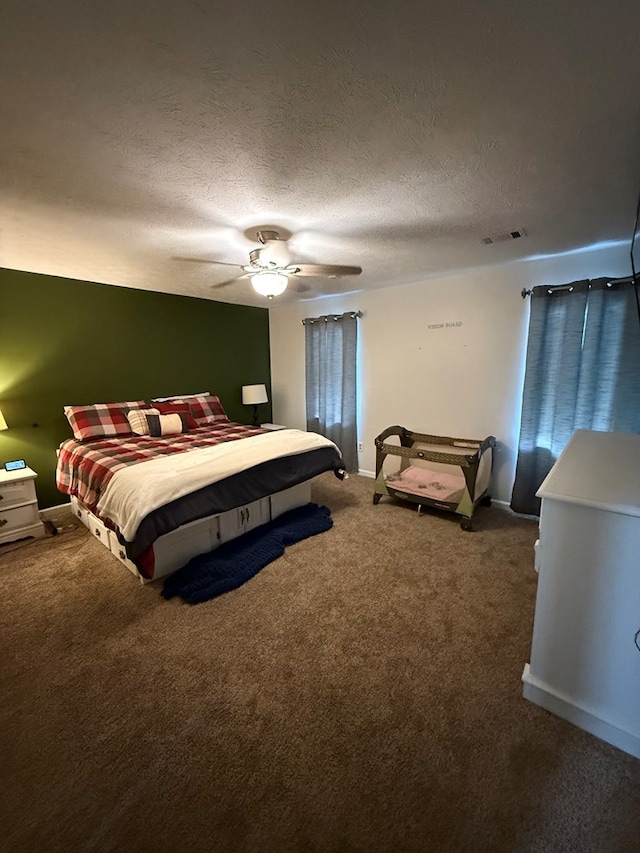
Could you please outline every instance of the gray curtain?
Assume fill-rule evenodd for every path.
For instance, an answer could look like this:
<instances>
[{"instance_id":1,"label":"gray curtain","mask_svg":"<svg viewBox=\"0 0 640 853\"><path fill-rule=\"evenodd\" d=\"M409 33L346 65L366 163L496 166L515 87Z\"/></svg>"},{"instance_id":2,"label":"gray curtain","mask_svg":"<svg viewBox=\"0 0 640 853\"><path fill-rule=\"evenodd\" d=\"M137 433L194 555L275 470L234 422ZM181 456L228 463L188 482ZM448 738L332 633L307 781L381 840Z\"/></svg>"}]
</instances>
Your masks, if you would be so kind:
<instances>
[{"instance_id":1,"label":"gray curtain","mask_svg":"<svg viewBox=\"0 0 640 853\"><path fill-rule=\"evenodd\" d=\"M580 281L558 288L536 287L532 293L531 311L517 464L511 506L516 512L539 514L540 502L535 493L576 429L640 433L640 326L633 283L608 279Z\"/></svg>"},{"instance_id":2,"label":"gray curtain","mask_svg":"<svg viewBox=\"0 0 640 853\"><path fill-rule=\"evenodd\" d=\"M337 316L331 315L305 320L306 392L307 429L322 434L334 442L341 451L347 471L357 471L357 425L356 421L357 405L356 369L357 331L357 314L351 313Z\"/></svg>"}]
</instances>

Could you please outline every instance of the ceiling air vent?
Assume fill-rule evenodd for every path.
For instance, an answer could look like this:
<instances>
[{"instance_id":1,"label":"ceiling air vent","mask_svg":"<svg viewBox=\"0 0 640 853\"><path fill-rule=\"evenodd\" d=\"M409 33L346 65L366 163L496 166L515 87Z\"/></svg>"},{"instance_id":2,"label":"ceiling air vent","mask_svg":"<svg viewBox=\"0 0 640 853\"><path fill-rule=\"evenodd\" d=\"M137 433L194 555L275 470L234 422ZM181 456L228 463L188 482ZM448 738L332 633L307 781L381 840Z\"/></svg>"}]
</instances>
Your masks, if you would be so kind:
<instances>
[{"instance_id":1,"label":"ceiling air vent","mask_svg":"<svg viewBox=\"0 0 640 853\"><path fill-rule=\"evenodd\" d=\"M497 233L482 238L480 242L485 245L516 239L526 236L525 230L521 228L516 230Z\"/></svg>"}]
</instances>

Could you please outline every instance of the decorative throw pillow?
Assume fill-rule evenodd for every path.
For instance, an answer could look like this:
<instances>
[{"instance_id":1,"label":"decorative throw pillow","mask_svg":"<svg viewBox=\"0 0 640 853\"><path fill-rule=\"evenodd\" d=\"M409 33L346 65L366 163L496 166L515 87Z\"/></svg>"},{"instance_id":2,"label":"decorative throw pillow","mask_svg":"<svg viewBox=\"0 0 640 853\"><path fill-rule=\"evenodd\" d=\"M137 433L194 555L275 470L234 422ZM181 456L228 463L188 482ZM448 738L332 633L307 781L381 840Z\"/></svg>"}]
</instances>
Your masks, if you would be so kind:
<instances>
[{"instance_id":1,"label":"decorative throw pillow","mask_svg":"<svg viewBox=\"0 0 640 853\"><path fill-rule=\"evenodd\" d=\"M188 432L190 415L185 412L176 412L162 415L157 409L148 409L138 412L130 412L129 417L132 430L137 435L154 437L154 438Z\"/></svg>"},{"instance_id":2,"label":"decorative throw pillow","mask_svg":"<svg viewBox=\"0 0 640 853\"><path fill-rule=\"evenodd\" d=\"M132 432L136 435L149 435L150 431L147 416L150 415L159 415L160 411L156 408L146 408L144 409L128 411L127 418Z\"/></svg>"},{"instance_id":3,"label":"decorative throw pillow","mask_svg":"<svg viewBox=\"0 0 640 853\"><path fill-rule=\"evenodd\" d=\"M131 410L142 409L147 405L143 400L117 403L97 404L81 406L64 406L64 413L73 431L74 437L79 441L98 438L131 435L131 429L126 413Z\"/></svg>"},{"instance_id":4,"label":"decorative throw pillow","mask_svg":"<svg viewBox=\"0 0 640 853\"><path fill-rule=\"evenodd\" d=\"M183 413L187 416L188 429L195 429L199 426L191 414L189 403L186 402L180 403L172 401L170 402L153 402L154 407L160 414Z\"/></svg>"},{"instance_id":5,"label":"decorative throw pillow","mask_svg":"<svg viewBox=\"0 0 640 853\"><path fill-rule=\"evenodd\" d=\"M191 397L184 400L173 402L187 402L190 408L191 414L199 426L202 426L222 421L229 421L226 413L218 397L214 395L204 395L196 397Z\"/></svg>"}]
</instances>

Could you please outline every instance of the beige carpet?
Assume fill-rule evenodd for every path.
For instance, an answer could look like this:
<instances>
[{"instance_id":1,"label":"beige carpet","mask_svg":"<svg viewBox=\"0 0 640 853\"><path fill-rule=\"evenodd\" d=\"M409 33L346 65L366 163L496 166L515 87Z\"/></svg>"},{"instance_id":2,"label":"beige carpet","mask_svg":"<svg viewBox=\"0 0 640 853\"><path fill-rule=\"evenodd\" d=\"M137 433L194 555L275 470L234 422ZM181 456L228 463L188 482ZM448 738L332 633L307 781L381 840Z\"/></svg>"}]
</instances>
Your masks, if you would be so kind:
<instances>
[{"instance_id":1,"label":"beige carpet","mask_svg":"<svg viewBox=\"0 0 640 853\"><path fill-rule=\"evenodd\" d=\"M333 508L334 529L297 545L240 589L199 606L163 600L156 585L143 587L82 528L21 547L0 547L2 643L0 846L5 851L216 851L302 851L367 851L636 851L640 849L640 762L523 700L520 678L529 654L536 584L532 563L536 524L495 507L478 510L475 533L463 533L454 516L422 514L386 499L372 506L372 481L354 476L344 484L325 474L315 482L314 499Z\"/></svg>"}]
</instances>

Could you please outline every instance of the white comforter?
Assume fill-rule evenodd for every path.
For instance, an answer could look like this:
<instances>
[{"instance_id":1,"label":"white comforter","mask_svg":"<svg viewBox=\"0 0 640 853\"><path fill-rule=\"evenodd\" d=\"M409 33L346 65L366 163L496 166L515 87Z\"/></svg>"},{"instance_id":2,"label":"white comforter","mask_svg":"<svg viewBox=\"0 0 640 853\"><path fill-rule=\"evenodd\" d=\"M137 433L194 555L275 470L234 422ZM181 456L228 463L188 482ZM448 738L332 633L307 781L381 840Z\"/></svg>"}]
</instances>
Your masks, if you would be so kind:
<instances>
[{"instance_id":1,"label":"white comforter","mask_svg":"<svg viewBox=\"0 0 640 853\"><path fill-rule=\"evenodd\" d=\"M266 433L213 446L143 461L118 470L114 473L97 505L98 514L116 524L126 540L132 541L143 518L154 510L185 495L266 461L324 447L337 447L330 440L316 433L292 429L287 429Z\"/></svg>"}]
</instances>

